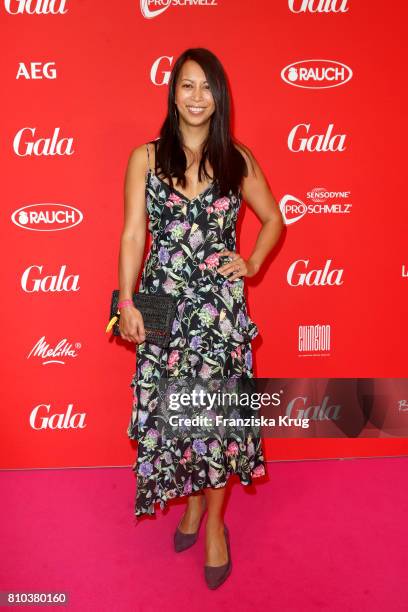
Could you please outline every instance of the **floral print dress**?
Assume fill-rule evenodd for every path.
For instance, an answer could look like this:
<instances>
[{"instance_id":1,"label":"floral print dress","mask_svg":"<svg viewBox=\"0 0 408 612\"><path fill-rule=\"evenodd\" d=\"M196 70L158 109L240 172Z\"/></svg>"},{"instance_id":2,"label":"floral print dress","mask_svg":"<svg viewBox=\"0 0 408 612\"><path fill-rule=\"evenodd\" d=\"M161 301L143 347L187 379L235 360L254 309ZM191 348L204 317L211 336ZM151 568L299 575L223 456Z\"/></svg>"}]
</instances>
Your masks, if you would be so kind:
<instances>
[{"instance_id":1,"label":"floral print dress","mask_svg":"<svg viewBox=\"0 0 408 612\"><path fill-rule=\"evenodd\" d=\"M155 420L158 397L158 381L162 378L176 377L200 379L253 377L251 341L259 332L257 326L250 318L247 311L242 277L231 282L216 269L232 259L217 254L224 249L234 251L236 247L236 223L241 203L241 193L219 198L217 181L213 181L204 191L191 200L159 178L149 166L146 178L146 203L152 242L141 276L139 292L170 294L178 300L169 346L165 348L144 341L136 347L136 369L130 384L133 391L132 411L127 431L128 437L138 441L137 458L132 468L136 477L135 515L154 514L157 502L163 510L169 499L190 494L206 487L224 487L231 474L237 474L243 485L252 484L252 478L265 475L265 466L261 439L251 436L196 438L191 435L162 438Z\"/></svg>"}]
</instances>

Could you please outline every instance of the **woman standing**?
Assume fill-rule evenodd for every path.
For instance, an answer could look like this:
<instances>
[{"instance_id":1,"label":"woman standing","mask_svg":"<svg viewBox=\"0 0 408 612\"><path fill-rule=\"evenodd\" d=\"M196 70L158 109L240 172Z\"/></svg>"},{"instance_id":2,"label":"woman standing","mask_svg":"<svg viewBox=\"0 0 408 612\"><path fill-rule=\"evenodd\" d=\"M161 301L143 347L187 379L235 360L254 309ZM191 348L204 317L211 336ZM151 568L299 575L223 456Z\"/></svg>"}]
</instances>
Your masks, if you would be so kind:
<instances>
[{"instance_id":1,"label":"woman standing","mask_svg":"<svg viewBox=\"0 0 408 612\"><path fill-rule=\"evenodd\" d=\"M185 550L195 542L202 515L207 509L205 578L210 589L218 587L231 572L229 533L223 521L222 514L226 483L231 474L237 474L244 485L265 474L265 464L260 439L247 436L242 439L194 437L188 434L162 439L157 427L158 381L162 378L178 377L203 379L253 377L251 341L258 333L257 325L247 316L243 276L252 277L258 272L265 258L278 241L283 225L282 216L258 164L248 148L233 139L230 126L230 99L225 72L216 56L204 48L187 49L176 61L170 77L167 114L158 139L134 148L129 158L125 184L125 218L119 257L119 302L131 298L143 259L147 216L153 241L143 268L139 291L146 293L170 294L178 300L169 347L163 348L146 342L142 314L132 304L122 307L120 321L121 338L137 344L136 371L131 382L133 389L133 409L127 434L138 441L138 457L133 467L137 480L135 515L154 514L157 502L163 510L170 498L187 496L187 508L174 534L175 551ZM236 223L243 196L263 223L253 251L247 260L236 252Z\"/></svg>"}]
</instances>

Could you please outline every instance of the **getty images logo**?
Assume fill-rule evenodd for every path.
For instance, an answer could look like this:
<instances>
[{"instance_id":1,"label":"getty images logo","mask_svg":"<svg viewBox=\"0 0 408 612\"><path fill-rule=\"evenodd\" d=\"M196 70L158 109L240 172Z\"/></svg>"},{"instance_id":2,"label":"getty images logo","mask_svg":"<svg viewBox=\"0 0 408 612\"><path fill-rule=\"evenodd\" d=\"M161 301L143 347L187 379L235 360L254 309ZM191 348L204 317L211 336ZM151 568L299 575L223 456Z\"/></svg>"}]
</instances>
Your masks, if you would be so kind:
<instances>
[{"instance_id":1,"label":"getty images logo","mask_svg":"<svg viewBox=\"0 0 408 612\"><path fill-rule=\"evenodd\" d=\"M345 84L351 79L353 74L351 68L344 64L336 61L323 59L310 59L295 62L283 68L281 72L281 77L287 84L302 88L317 89L331 88Z\"/></svg>"},{"instance_id":2,"label":"getty images logo","mask_svg":"<svg viewBox=\"0 0 408 612\"><path fill-rule=\"evenodd\" d=\"M45 232L63 230L72 228L82 222L83 218L83 213L79 210L69 205L54 203L44 203L42 204L35 204L27 205L18 209L12 213L11 219L14 224L23 229Z\"/></svg>"},{"instance_id":3,"label":"getty images logo","mask_svg":"<svg viewBox=\"0 0 408 612\"><path fill-rule=\"evenodd\" d=\"M166 11L171 5L176 6L181 6L180 0L140 0L140 7L143 18L150 19L157 17ZM200 7L205 6L218 6L217 0L199 0L199 2L192 2L189 4L198 4ZM161 7L159 8L151 8L151 6L156 7ZM185 5L188 3L184 3L184 7Z\"/></svg>"}]
</instances>

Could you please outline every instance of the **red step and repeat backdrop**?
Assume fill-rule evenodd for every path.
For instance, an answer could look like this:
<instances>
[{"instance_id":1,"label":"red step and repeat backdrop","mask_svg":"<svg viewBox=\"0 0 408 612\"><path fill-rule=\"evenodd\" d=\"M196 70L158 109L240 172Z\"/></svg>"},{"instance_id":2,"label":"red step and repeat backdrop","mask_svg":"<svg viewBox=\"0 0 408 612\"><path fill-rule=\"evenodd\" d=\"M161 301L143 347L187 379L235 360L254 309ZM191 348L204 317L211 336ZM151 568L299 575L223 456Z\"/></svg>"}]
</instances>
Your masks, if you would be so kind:
<instances>
[{"instance_id":1,"label":"red step and repeat backdrop","mask_svg":"<svg viewBox=\"0 0 408 612\"><path fill-rule=\"evenodd\" d=\"M131 380L135 367L135 346L105 334L111 291L117 287L117 261L123 217L123 184L128 156L133 148L155 137L165 114L169 73L176 58L186 47L207 47L219 56L229 76L233 98L233 129L237 137L253 150L287 221L282 239L255 279L246 279L249 313L261 331L253 344L256 377L406 377L408 257L407 250L407 209L402 182L405 178L405 10L402 3L387 4L379 0L190 0L1 0L3 110L1 131L2 207L2 385L1 468L128 465L134 461L135 445L125 435L131 410ZM269 439L265 441L267 459L369 456L407 454L407 439L390 435L385 428L364 439ZM261 224L249 206L243 205L238 225L239 251L246 257L252 248ZM408 403L400 404L402 419Z\"/></svg>"}]
</instances>

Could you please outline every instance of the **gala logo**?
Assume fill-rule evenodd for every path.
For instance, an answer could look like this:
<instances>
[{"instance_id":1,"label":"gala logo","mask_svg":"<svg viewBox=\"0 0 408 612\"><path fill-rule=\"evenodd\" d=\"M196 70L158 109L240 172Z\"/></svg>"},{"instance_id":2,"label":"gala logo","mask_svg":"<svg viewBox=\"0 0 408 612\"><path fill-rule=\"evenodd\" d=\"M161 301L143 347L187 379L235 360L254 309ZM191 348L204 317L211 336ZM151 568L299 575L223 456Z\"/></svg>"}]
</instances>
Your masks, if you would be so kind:
<instances>
[{"instance_id":1,"label":"gala logo","mask_svg":"<svg viewBox=\"0 0 408 612\"><path fill-rule=\"evenodd\" d=\"M37 15L44 14L65 14L68 10L65 8L66 0L5 0L4 2L5 8L8 13L13 15L26 13L30 15L37 14Z\"/></svg>"},{"instance_id":2,"label":"gala logo","mask_svg":"<svg viewBox=\"0 0 408 612\"><path fill-rule=\"evenodd\" d=\"M86 425L85 421L86 413L76 413L72 414L73 404L69 404L66 412L49 415L51 408L50 404L40 404L33 409L30 415L29 421L32 428L36 430L49 429L84 429Z\"/></svg>"},{"instance_id":3,"label":"gala logo","mask_svg":"<svg viewBox=\"0 0 408 612\"><path fill-rule=\"evenodd\" d=\"M333 260L327 260L323 269L309 269L309 260L297 260L290 265L287 275L287 281L289 285L294 287L305 286L318 286L335 285L339 286L343 284L342 276L343 274L343 269L331 269L330 266Z\"/></svg>"},{"instance_id":4,"label":"gala logo","mask_svg":"<svg viewBox=\"0 0 408 612\"><path fill-rule=\"evenodd\" d=\"M345 13L349 11L347 4L349 0L288 0L289 10L294 13L303 13L307 12L314 13L330 13L328 12L337 13Z\"/></svg>"},{"instance_id":5,"label":"gala logo","mask_svg":"<svg viewBox=\"0 0 408 612\"><path fill-rule=\"evenodd\" d=\"M49 275L43 276L38 274L38 272L42 273L43 266L32 265L27 268L22 275L21 284L23 290L28 293L41 292L58 292L79 291L79 275L70 275L65 276L66 265L61 265L58 275Z\"/></svg>"}]
</instances>

